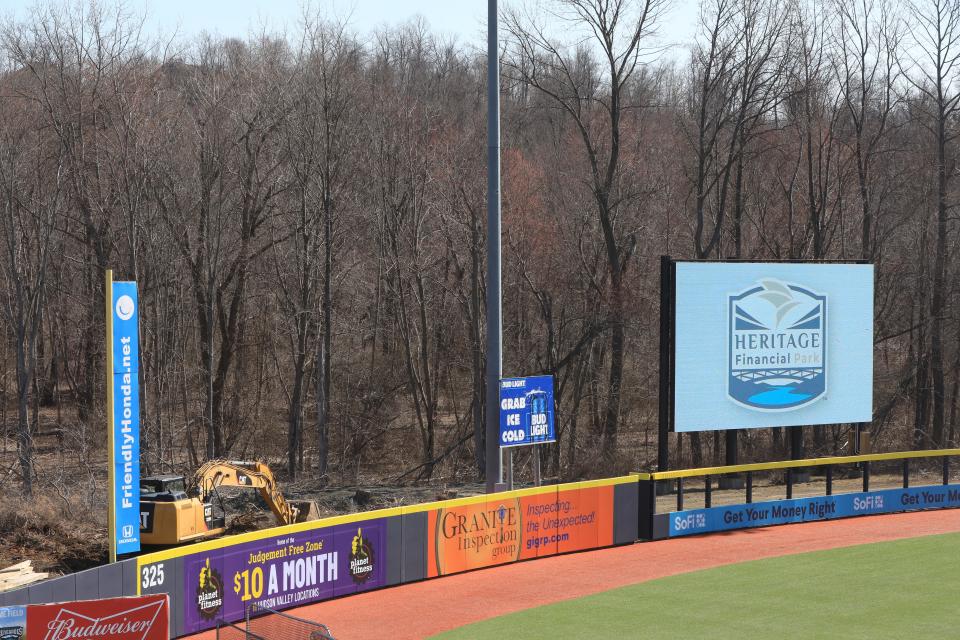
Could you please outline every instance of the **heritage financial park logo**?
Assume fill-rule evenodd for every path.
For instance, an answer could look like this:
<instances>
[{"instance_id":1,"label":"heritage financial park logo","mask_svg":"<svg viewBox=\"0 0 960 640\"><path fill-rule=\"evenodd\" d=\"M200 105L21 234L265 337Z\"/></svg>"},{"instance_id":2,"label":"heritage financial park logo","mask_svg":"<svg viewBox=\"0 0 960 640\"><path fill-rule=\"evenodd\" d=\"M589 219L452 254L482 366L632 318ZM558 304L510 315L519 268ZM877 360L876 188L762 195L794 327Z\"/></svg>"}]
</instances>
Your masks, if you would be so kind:
<instances>
[{"instance_id":1,"label":"heritage financial park logo","mask_svg":"<svg viewBox=\"0 0 960 640\"><path fill-rule=\"evenodd\" d=\"M728 396L739 405L758 411L786 411L804 407L823 397L826 389L826 326L827 296L795 284L788 284L775 279L761 279L759 283L729 298L729 343Z\"/></svg>"}]
</instances>

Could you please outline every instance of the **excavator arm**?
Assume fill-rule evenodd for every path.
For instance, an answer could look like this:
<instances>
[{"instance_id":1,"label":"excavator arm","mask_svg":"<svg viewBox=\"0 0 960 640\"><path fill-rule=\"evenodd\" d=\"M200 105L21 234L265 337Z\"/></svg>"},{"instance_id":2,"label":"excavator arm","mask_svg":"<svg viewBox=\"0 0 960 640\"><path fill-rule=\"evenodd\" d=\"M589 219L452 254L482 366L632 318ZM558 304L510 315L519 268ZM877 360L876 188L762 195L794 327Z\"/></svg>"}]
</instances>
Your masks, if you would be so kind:
<instances>
[{"instance_id":1,"label":"excavator arm","mask_svg":"<svg viewBox=\"0 0 960 640\"><path fill-rule=\"evenodd\" d=\"M279 524L290 524L302 520L301 511L284 498L272 473L266 464L256 461L240 461L212 460L201 466L194 475L194 484L199 490L201 499L205 500L221 486L248 488L256 489L265 501L276 518Z\"/></svg>"}]
</instances>

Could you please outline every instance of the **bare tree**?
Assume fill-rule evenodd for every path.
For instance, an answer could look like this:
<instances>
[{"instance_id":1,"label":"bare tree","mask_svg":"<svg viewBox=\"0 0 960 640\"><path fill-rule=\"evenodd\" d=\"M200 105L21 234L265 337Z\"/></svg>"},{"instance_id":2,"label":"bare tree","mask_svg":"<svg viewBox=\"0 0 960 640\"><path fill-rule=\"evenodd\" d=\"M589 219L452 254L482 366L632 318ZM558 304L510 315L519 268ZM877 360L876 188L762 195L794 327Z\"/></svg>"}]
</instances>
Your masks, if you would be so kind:
<instances>
[{"instance_id":1,"label":"bare tree","mask_svg":"<svg viewBox=\"0 0 960 640\"><path fill-rule=\"evenodd\" d=\"M140 32L143 20L137 20L121 4L110 7L96 3L75 2L35 7L27 23L7 23L3 35L5 45L13 61L31 77L34 83L22 95L40 104L39 115L55 135L64 155L64 184L70 191L70 205L62 228L68 237L83 246L81 281L87 303L82 308L81 322L75 323L78 338L83 346L78 392L78 413L84 421L93 409L100 369L101 342L96 338L103 305L102 274L109 265L113 251L112 236L114 231L112 185L103 169L103 155L109 143L109 122L118 112L114 106L127 87L112 84L142 60Z\"/></svg>"},{"instance_id":2,"label":"bare tree","mask_svg":"<svg viewBox=\"0 0 960 640\"><path fill-rule=\"evenodd\" d=\"M294 476L303 463L298 457L303 448L303 409L309 363L313 362L317 372L317 392L316 475L323 478L328 471L333 319L333 296L335 231L338 211L347 199L345 188L350 178L348 163L356 152L356 140L359 111L354 108L361 88L360 65L362 61L360 47L347 31L344 23L326 22L315 16L306 18L304 42L298 55L296 80L284 144L288 154L296 200L289 242L274 247L285 250L283 255L275 251L280 292L293 325L292 348L293 375L288 412L288 472ZM292 250L293 260L287 260L287 249Z\"/></svg>"},{"instance_id":3,"label":"bare tree","mask_svg":"<svg viewBox=\"0 0 960 640\"><path fill-rule=\"evenodd\" d=\"M289 72L283 70L284 46L261 38L256 49L236 40L219 45L205 42L196 64L185 77L175 76L184 97L184 111L169 114L175 121L168 122L170 137L165 146L172 156L153 181L160 214L189 270L200 340L200 363L205 389L206 458L227 454L240 426L224 413L228 379L242 345L246 322L247 289L253 266L277 239L262 228L273 220L279 195L285 190L279 152L279 128L286 107L283 99ZM188 132L180 129L179 122L187 116L193 127Z\"/></svg>"},{"instance_id":4,"label":"bare tree","mask_svg":"<svg viewBox=\"0 0 960 640\"><path fill-rule=\"evenodd\" d=\"M505 63L509 73L517 80L546 96L570 118L579 132L580 141L590 167L587 183L592 193L605 250L607 273L604 295L609 309L610 359L606 406L600 436L605 457L610 458L616 450L625 354L624 275L636 244L635 236L621 232L618 218L634 197L622 174L622 124L626 113L641 107L629 89L629 84L645 65L645 54L649 54L658 21L667 5L666 0L556 0L550 8L572 29L585 31L590 36L588 42L599 51L603 71L591 69L588 48L571 49L532 16L516 10L509 11L503 16L510 36L509 51Z\"/></svg>"},{"instance_id":5,"label":"bare tree","mask_svg":"<svg viewBox=\"0 0 960 640\"><path fill-rule=\"evenodd\" d=\"M41 493L79 469L84 495L100 481L99 443L102 268L141 282L144 464L181 473L204 457L232 453L282 460L292 476L311 469L331 482L368 477L461 479L483 468L483 157L485 60L480 52L433 35L422 21L364 39L317 11L289 35L186 39L181 50L157 47L141 33L142 19L119 6L70 0L4 22L0 40L9 64L0 70L0 154L2 351L0 429L17 436L22 457L2 461ZM890 0L701 0L701 23L689 65L654 55L655 28L668 0L532 0L501 17L509 33L504 55L504 364L512 372L555 374L558 445L547 448L549 473L569 479L646 463L653 457L656 328L648 309L657 292L656 256L758 259L865 259L877 264L874 444L886 448L919 435L918 446L953 439L947 426L960 413L960 323L954 321L960 280L955 223L958 0L915 0L904 23ZM744 458L783 455L783 430L740 433ZM677 446L677 464L703 464L710 445L697 434ZM47 446L56 437L57 468L33 452ZM830 427L814 437L832 433L835 452L844 450L843 429Z\"/></svg>"},{"instance_id":6,"label":"bare tree","mask_svg":"<svg viewBox=\"0 0 960 640\"><path fill-rule=\"evenodd\" d=\"M435 467L439 419L441 356L446 338L442 321L452 300L444 286L451 266L443 245L434 241L439 218L429 178L434 172L432 154L426 154L432 137L438 134L438 104L429 98L412 104L410 98L428 90L429 86L438 81L438 72L417 74L427 69L437 49L419 23L396 32L379 34L379 57L396 60L397 72L383 78L378 104L372 117L376 124L372 129L373 171L377 207L383 230L387 269L384 275L385 292L389 298L397 334L397 342L420 445L419 478L430 478Z\"/></svg>"},{"instance_id":7,"label":"bare tree","mask_svg":"<svg viewBox=\"0 0 960 640\"><path fill-rule=\"evenodd\" d=\"M691 67L688 125L684 127L689 145L693 148L692 167L689 171L694 212L694 254L697 258L724 257L724 228L728 226L732 244L731 258L739 258L743 255L744 237L744 175L749 145L782 100L786 81L788 20L786 4L767 0L716 0L701 5L699 42L694 48ZM691 448L695 466L702 462L700 433L691 433ZM718 453L719 433L715 432L715 454Z\"/></svg>"},{"instance_id":8,"label":"bare tree","mask_svg":"<svg viewBox=\"0 0 960 640\"><path fill-rule=\"evenodd\" d=\"M731 226L733 247L731 256L740 258L743 248L743 173L747 146L757 132L757 126L770 116L782 98L785 79L788 17L785 5L767 0L717 0L701 9L701 41L694 50L691 83L694 88L690 106L696 123L689 136L695 151L693 185L695 224L694 240L696 256L701 259L713 255L723 255L723 230L728 208L733 208Z\"/></svg>"},{"instance_id":9,"label":"bare tree","mask_svg":"<svg viewBox=\"0 0 960 640\"><path fill-rule=\"evenodd\" d=\"M874 166L889 143L890 129L897 124L891 120L898 103L896 87L900 73L896 61L903 26L888 1L858 0L854 2L836 1L833 9L837 19L833 27L836 54L832 64L841 93L844 110L852 128L853 138L848 144L855 158L861 213L860 258L871 261L876 252L878 218L882 216L882 187L875 175Z\"/></svg>"},{"instance_id":10,"label":"bare tree","mask_svg":"<svg viewBox=\"0 0 960 640\"><path fill-rule=\"evenodd\" d=\"M35 124L36 110L18 100L20 109L17 117L9 110L0 130L0 194L3 210L0 219L3 241L2 277L4 282L2 316L13 332L16 363L17 449L24 497L31 497L34 489L34 453L32 427L28 413L31 389L37 363L37 340L42 327L44 292L55 234L54 227L63 203L64 160L58 145L54 145L54 154L47 155L43 129Z\"/></svg>"},{"instance_id":11,"label":"bare tree","mask_svg":"<svg viewBox=\"0 0 960 640\"><path fill-rule=\"evenodd\" d=\"M957 85L957 75L960 70L960 0L919 0L910 4L910 19L907 24L917 54L908 53L910 70L906 77L921 97L918 108L923 116L920 123L932 135L936 173L936 199L933 268L930 295L929 318L930 325L929 364L932 404L930 443L942 447L945 415L944 348L943 328L946 311L947 293L949 214L948 187L956 167L952 146L957 134L953 121L960 108L960 89ZM927 393L924 370L918 377L918 395ZM919 432L925 431L925 423L916 425Z\"/></svg>"}]
</instances>

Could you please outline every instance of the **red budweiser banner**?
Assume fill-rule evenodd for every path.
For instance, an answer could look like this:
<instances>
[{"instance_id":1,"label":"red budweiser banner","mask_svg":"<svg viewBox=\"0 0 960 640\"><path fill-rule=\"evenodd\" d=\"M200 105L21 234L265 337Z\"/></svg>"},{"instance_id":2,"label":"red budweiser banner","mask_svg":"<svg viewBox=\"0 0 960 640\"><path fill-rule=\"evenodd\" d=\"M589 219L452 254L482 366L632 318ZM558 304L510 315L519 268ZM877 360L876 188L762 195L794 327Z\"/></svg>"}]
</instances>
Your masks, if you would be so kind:
<instances>
[{"instance_id":1,"label":"red budweiser banner","mask_svg":"<svg viewBox=\"0 0 960 640\"><path fill-rule=\"evenodd\" d=\"M150 596L115 598L44 605L31 605L27 607L27 622L26 627L28 640L169 640L169 608L167 595L152 595Z\"/></svg>"}]
</instances>

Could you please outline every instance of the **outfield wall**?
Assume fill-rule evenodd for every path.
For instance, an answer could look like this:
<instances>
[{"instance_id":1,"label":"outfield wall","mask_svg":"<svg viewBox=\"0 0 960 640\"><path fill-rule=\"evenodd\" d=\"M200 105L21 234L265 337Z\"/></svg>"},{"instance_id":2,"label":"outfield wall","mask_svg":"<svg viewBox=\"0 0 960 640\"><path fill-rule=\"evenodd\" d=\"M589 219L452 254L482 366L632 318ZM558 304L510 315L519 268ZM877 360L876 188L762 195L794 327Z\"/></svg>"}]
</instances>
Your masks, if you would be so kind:
<instances>
[{"instance_id":1,"label":"outfield wall","mask_svg":"<svg viewBox=\"0 0 960 640\"><path fill-rule=\"evenodd\" d=\"M660 517L667 522L658 524L657 529L670 537L766 526L837 519L856 516L886 514L913 510L955 508L960 507L960 485L941 485L883 490L760 502L671 512Z\"/></svg>"},{"instance_id":2,"label":"outfield wall","mask_svg":"<svg viewBox=\"0 0 960 640\"><path fill-rule=\"evenodd\" d=\"M950 458L960 455L960 448L926 451L917 451L795 460L635 474L639 485L638 531L641 540L655 540L697 534L767 526L921 510L960 507L960 484L950 484ZM785 472L786 498L756 502L752 500L752 474L779 471ZM800 498L792 498L792 473L814 467L825 471L825 495ZM742 504L711 506L711 489L713 480L732 476L745 483L745 498ZM942 484L910 487L910 461L924 459L939 459L942 471ZM901 488L870 489L870 463L893 463L902 465L903 484ZM857 465L857 472L863 480L863 491L834 494L832 490L833 470L840 465ZM684 480L703 481L705 508L687 509L683 507ZM677 496L677 509L658 514L656 496L665 488Z\"/></svg>"},{"instance_id":3,"label":"outfield wall","mask_svg":"<svg viewBox=\"0 0 960 640\"><path fill-rule=\"evenodd\" d=\"M638 485L635 475L617 478L554 485L334 517L181 546L45 582L32 587L0 595L0 605L50 602L120 595L169 594L171 605L171 634L177 637L216 627L219 621L234 622L242 620L249 605L281 610L354 593L481 568L563 553L636 542L638 535Z\"/></svg>"},{"instance_id":4,"label":"outfield wall","mask_svg":"<svg viewBox=\"0 0 960 640\"><path fill-rule=\"evenodd\" d=\"M0 594L0 606L57 602L149 594L168 594L171 602L171 634L176 638L215 627L218 622L240 622L251 605L281 610L364 591L557 554L701 533L873 514L960 507L960 484L949 484L949 457L960 455L959 449L757 464L637 474L618 478L553 485L334 517L180 546L46 581ZM858 463L863 469L863 491L831 495L828 470L827 495L752 503L748 487L745 503L705 508L681 509L664 513L656 513L657 482L682 492L682 479L701 478L709 491L710 478L734 473L749 476L753 472ZM869 491L869 462L899 460L904 466L904 488ZM942 457L944 482L940 485L908 487L910 458Z\"/></svg>"},{"instance_id":5,"label":"outfield wall","mask_svg":"<svg viewBox=\"0 0 960 640\"><path fill-rule=\"evenodd\" d=\"M0 606L39 604L108 598L136 595L138 576L136 558L89 569L36 583L16 589L0 593Z\"/></svg>"}]
</instances>

